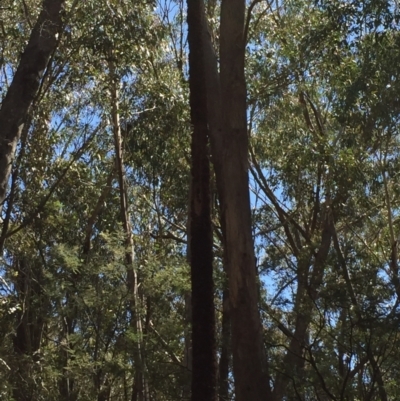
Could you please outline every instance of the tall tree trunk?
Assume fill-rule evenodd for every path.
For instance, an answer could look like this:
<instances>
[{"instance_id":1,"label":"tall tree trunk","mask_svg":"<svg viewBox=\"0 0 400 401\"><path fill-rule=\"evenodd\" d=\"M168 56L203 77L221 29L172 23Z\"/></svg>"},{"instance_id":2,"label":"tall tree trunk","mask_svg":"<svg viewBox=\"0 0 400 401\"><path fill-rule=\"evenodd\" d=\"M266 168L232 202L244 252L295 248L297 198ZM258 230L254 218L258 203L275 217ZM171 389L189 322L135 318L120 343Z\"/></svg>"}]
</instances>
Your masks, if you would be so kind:
<instances>
[{"instance_id":1,"label":"tall tree trunk","mask_svg":"<svg viewBox=\"0 0 400 401\"><path fill-rule=\"evenodd\" d=\"M11 84L3 101L0 111L0 205L2 205L6 197L6 192L16 148L26 119L30 108L39 89L41 80L48 63L50 57L56 48L57 44L57 34L61 29L62 24L61 13L64 0L44 0L42 10L32 31L31 35Z\"/></svg>"},{"instance_id":2,"label":"tall tree trunk","mask_svg":"<svg viewBox=\"0 0 400 401\"><path fill-rule=\"evenodd\" d=\"M125 256L128 273L127 280L130 297L131 326L136 336L136 345L134 354L135 374L132 396L132 401L148 401L147 383L145 383L145 364L143 358L144 353L142 347L143 343L142 339L143 333L139 305L138 279L136 270L134 266L134 246L128 208L128 198L125 169L123 155L122 141L118 101L118 78L115 72L114 55L111 49L109 55L110 80L112 116L116 162L120 196L120 204L121 220L125 236L125 240L126 252Z\"/></svg>"},{"instance_id":3,"label":"tall tree trunk","mask_svg":"<svg viewBox=\"0 0 400 401\"><path fill-rule=\"evenodd\" d=\"M207 99L205 84L205 70L202 34L202 21L204 14L204 7L199 0L188 0L188 39L190 51L189 56L189 77L191 118L193 127L191 149L191 188L190 217L190 255L192 294L192 401L216 401L216 352L214 298L213 271L213 246L210 195L210 176L208 138Z\"/></svg>"},{"instance_id":4,"label":"tall tree trunk","mask_svg":"<svg viewBox=\"0 0 400 401\"><path fill-rule=\"evenodd\" d=\"M244 36L245 0L223 0L221 7L220 58L220 74L218 74L218 65L204 13L204 6L200 11L203 18L201 33L206 73L204 84L207 90L208 118L210 132L212 160L215 169L218 193L220 200L224 249L228 273L230 297L230 310L232 337L233 368L236 401L265 401L271 398L270 382L263 344L262 328L258 306L256 271L253 240L251 230L251 219L248 180L248 140L246 114L246 88L244 72L245 44Z\"/></svg>"},{"instance_id":5,"label":"tall tree trunk","mask_svg":"<svg viewBox=\"0 0 400 401\"><path fill-rule=\"evenodd\" d=\"M183 375L184 383L182 387L182 400L187 401L191 398L191 385L192 363L192 330L191 326L192 320L192 295L190 290L185 293L185 340L185 344L183 364L185 371ZM191 259L191 210L192 188L192 183L190 180L189 187L189 198L187 226L187 261L190 266Z\"/></svg>"},{"instance_id":6,"label":"tall tree trunk","mask_svg":"<svg viewBox=\"0 0 400 401\"><path fill-rule=\"evenodd\" d=\"M224 228L225 244L231 306L233 369L235 384L236 401L264 401L269 399L270 391L263 340L262 328L258 306L258 297L254 248L251 227L251 219L248 174L248 140L246 110L246 87L244 71L245 53L244 27L245 23L245 0L222 0L221 9L220 44L220 73L222 120L222 146L215 148L214 159L220 166L216 171L218 189L221 202L221 211Z\"/></svg>"}]
</instances>

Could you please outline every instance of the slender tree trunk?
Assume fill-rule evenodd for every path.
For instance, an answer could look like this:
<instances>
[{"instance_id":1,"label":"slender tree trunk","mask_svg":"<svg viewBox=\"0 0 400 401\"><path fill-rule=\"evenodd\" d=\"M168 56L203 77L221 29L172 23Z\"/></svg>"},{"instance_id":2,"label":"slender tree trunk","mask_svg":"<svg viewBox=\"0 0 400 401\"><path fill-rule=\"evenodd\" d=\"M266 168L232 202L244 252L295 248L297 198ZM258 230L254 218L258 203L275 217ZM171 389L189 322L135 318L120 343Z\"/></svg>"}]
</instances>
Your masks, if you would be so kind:
<instances>
[{"instance_id":1,"label":"slender tree trunk","mask_svg":"<svg viewBox=\"0 0 400 401\"><path fill-rule=\"evenodd\" d=\"M102 190L94 208L88 219L85 231L85 237L82 248L82 256L85 261L87 261L91 247L91 238L95 223L104 206L104 202L111 192L112 181L115 175L115 167L113 166L105 185ZM74 292L72 290L66 293L66 299L68 306L67 310L69 309L72 311L65 318L64 325L63 340L66 339L66 345L61 351L61 355L64 367L64 373L68 373L68 365L71 358L71 354L70 350L73 346L69 339L74 334L78 308L77 308L75 296ZM78 395L78 394L74 389L75 380L64 374L59 380L59 386L60 400L71 401L75 401ZM79 273L73 273L72 278L74 284L78 284L80 278Z\"/></svg>"},{"instance_id":2,"label":"slender tree trunk","mask_svg":"<svg viewBox=\"0 0 400 401\"><path fill-rule=\"evenodd\" d=\"M185 293L185 320L186 324L185 331L185 346L183 364L185 370L183 375L184 383L182 389L182 397L184 401L188 401L191 397L191 383L192 361L192 347L191 332L192 312L192 308L191 304L192 302L191 293Z\"/></svg>"},{"instance_id":3,"label":"slender tree trunk","mask_svg":"<svg viewBox=\"0 0 400 401\"><path fill-rule=\"evenodd\" d=\"M222 319L221 342L221 347L219 365L219 401L229 401L229 368L231 352L230 341L230 331L229 300L229 293L228 289L224 289L223 294L223 298Z\"/></svg>"},{"instance_id":4,"label":"slender tree trunk","mask_svg":"<svg viewBox=\"0 0 400 401\"><path fill-rule=\"evenodd\" d=\"M60 400L65 401L75 401L78 395L77 392L74 392L74 378L68 377L68 366L70 362L71 358L71 354L72 344L69 338L74 334L76 318L76 309L75 301L69 300L75 295L67 292L66 297L67 303L70 309L72 304L72 309L74 312L65 317L64 327L63 328L63 336L66 344L62 346L61 352L61 356L63 363L63 376L59 380L59 384L58 384L60 396Z\"/></svg>"},{"instance_id":5,"label":"slender tree trunk","mask_svg":"<svg viewBox=\"0 0 400 401\"><path fill-rule=\"evenodd\" d=\"M124 162L123 157L122 141L118 101L118 85L113 58L114 56L111 50L109 56L110 77L111 83L110 87L111 91L113 132L116 158L116 166L118 178L120 197L120 204L121 220L125 236L126 253L125 256L128 273L128 290L131 296L130 301L131 325L136 336L136 345L134 354L135 372L135 376L132 394L132 401L148 401L147 386L144 373L145 369L145 364L143 358L144 353L142 347L143 343L142 339L143 333L140 313L139 308L139 299L137 271L134 267L134 246L128 208L128 197Z\"/></svg>"},{"instance_id":6,"label":"slender tree trunk","mask_svg":"<svg viewBox=\"0 0 400 401\"><path fill-rule=\"evenodd\" d=\"M111 391L111 384L109 378L107 377L106 379L102 378L99 381L99 386L98 390L97 401L107 401L110 399Z\"/></svg>"},{"instance_id":7,"label":"slender tree trunk","mask_svg":"<svg viewBox=\"0 0 400 401\"><path fill-rule=\"evenodd\" d=\"M85 238L83 242L83 254L86 258L90 252L91 246L91 239L95 223L104 207L104 202L108 197L110 193L112 188L112 184L115 174L115 166L113 166L111 171L108 176L106 183L102 190L97 202L87 222L85 233Z\"/></svg>"},{"instance_id":8,"label":"slender tree trunk","mask_svg":"<svg viewBox=\"0 0 400 401\"><path fill-rule=\"evenodd\" d=\"M35 401L38 397L38 393L40 386L34 378L34 373L39 356L37 352L40 348L44 327L44 317L47 312L46 308L47 300L42 290L43 280L42 266L31 264L23 257L19 258L15 257L15 267L18 274L15 283L15 289L18 295L19 303L25 307L17 312L17 325L15 334L13 341L14 354L16 359L16 365L13 377L13 399L16 401Z\"/></svg>"},{"instance_id":9,"label":"slender tree trunk","mask_svg":"<svg viewBox=\"0 0 400 401\"><path fill-rule=\"evenodd\" d=\"M191 397L191 385L192 363L192 330L191 326L192 322L192 296L191 291L185 292L185 346L183 364L185 371L183 375L184 383L182 387L182 397L184 401L188 401ZM188 209L187 232L187 261L190 266L191 258L191 210L192 188L192 181L189 184L189 202Z\"/></svg>"},{"instance_id":10,"label":"slender tree trunk","mask_svg":"<svg viewBox=\"0 0 400 401\"><path fill-rule=\"evenodd\" d=\"M62 25L61 13L64 0L44 0L42 10L32 31L31 35L11 84L3 101L0 111L0 205L2 205L6 197L6 193L15 151L25 122L30 108L39 89L41 80L48 63L50 57L56 48L57 44L57 34L60 32Z\"/></svg>"},{"instance_id":11,"label":"slender tree trunk","mask_svg":"<svg viewBox=\"0 0 400 401\"><path fill-rule=\"evenodd\" d=\"M190 253L192 297L192 401L216 401L216 351L213 273L213 246L210 195L210 176L208 138L207 100L206 89L204 85L205 73L204 54L202 36L202 27L204 15L204 7L199 0L188 0L188 39L190 51L189 58L189 73L191 119L193 127L191 150L191 192L190 215Z\"/></svg>"},{"instance_id":12,"label":"slender tree trunk","mask_svg":"<svg viewBox=\"0 0 400 401\"><path fill-rule=\"evenodd\" d=\"M321 224L322 226L320 244L314 260L312 271L310 273L310 267L313 256L313 252L298 258L298 268L297 272L298 280L298 287L295 302L294 310L296 314L295 329L289 344L288 350L283 360L283 373L278 373L276 378L274 392L274 401L281 401L287 393L289 383L301 383L304 372L304 366L305 362L304 351L306 345L309 328L312 320L312 316L319 293L323 278L325 266L332 240L332 232L330 218L330 212L326 212Z\"/></svg>"}]
</instances>

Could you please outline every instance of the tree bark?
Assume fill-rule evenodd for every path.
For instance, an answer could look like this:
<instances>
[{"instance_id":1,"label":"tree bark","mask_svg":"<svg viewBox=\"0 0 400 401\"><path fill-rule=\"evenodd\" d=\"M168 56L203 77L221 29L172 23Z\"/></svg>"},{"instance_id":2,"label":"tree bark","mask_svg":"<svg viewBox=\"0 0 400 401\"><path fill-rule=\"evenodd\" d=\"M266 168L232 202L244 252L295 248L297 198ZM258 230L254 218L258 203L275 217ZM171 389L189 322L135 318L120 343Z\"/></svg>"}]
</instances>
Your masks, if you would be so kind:
<instances>
[{"instance_id":1,"label":"tree bark","mask_svg":"<svg viewBox=\"0 0 400 401\"><path fill-rule=\"evenodd\" d=\"M62 21L61 14L64 0L44 0L42 10L32 31L31 35L11 84L3 101L0 112L0 212L5 198L13 160L16 148L20 138L22 130L30 108L34 100L40 85L41 80L51 55L56 48L58 42L57 35L61 29L62 25Z\"/></svg>"},{"instance_id":2,"label":"tree bark","mask_svg":"<svg viewBox=\"0 0 400 401\"><path fill-rule=\"evenodd\" d=\"M213 246L210 195L210 174L208 140L207 97L205 85L205 73L204 54L202 36L202 27L204 15L204 6L200 0L188 0L188 39L190 51L189 58L189 77L191 118L193 127L191 149L191 185L190 216L190 255L192 294L192 401L216 401L216 352L214 298L213 271Z\"/></svg>"},{"instance_id":3,"label":"tree bark","mask_svg":"<svg viewBox=\"0 0 400 401\"><path fill-rule=\"evenodd\" d=\"M192 320L192 295L190 290L185 293L185 331L184 336L185 336L183 365L185 370L183 375L182 398L184 401L191 399L191 383L192 361L192 330L191 326ZM191 254L190 250L191 238L191 197L192 185L190 182L189 193L188 218L187 223L187 261L190 266Z\"/></svg>"},{"instance_id":4,"label":"tree bark","mask_svg":"<svg viewBox=\"0 0 400 401\"><path fill-rule=\"evenodd\" d=\"M145 381L145 363L143 357L143 336L142 323L139 308L139 303L138 280L137 272L134 266L134 246L128 206L128 195L126 181L125 167L124 162L118 100L118 85L114 62L114 55L112 49L110 49L109 56L110 80L112 119L116 160L116 165L119 187L121 220L125 236L125 241L126 251L125 255L127 270L128 291L130 292L130 300L131 326L137 338L134 355L135 373L131 401L148 401L147 383Z\"/></svg>"},{"instance_id":5,"label":"tree bark","mask_svg":"<svg viewBox=\"0 0 400 401\"><path fill-rule=\"evenodd\" d=\"M251 229L251 219L248 174L248 140L246 110L246 87L244 71L245 53L244 27L245 23L245 0L223 0L221 6L220 47L220 66L222 133L222 144L215 149L214 162L220 164L216 171L218 190L221 203L221 212L225 230L225 249L227 261L231 309L233 367L236 401L264 401L270 398L269 380L266 363L261 322L259 313L254 246Z\"/></svg>"},{"instance_id":6,"label":"tree bark","mask_svg":"<svg viewBox=\"0 0 400 401\"><path fill-rule=\"evenodd\" d=\"M307 335L312 319L312 315L315 308L315 304L319 297L320 288L322 284L326 260L331 246L332 238L331 216L329 211L323 210L321 237L318 249L314 256L314 262L311 270L310 267L314 252L308 253L297 258L298 268L297 272L298 280L298 285L295 302L294 309L296 316L294 332L289 344L287 352L283 360L283 372L277 373L274 391L274 401L281 401L287 393L289 384L303 381L303 373L305 361L304 352L307 341Z\"/></svg>"},{"instance_id":7,"label":"tree bark","mask_svg":"<svg viewBox=\"0 0 400 401\"><path fill-rule=\"evenodd\" d=\"M236 401L265 401L270 399L270 383L263 343L262 329L258 305L256 271L253 240L251 230L251 219L248 180L248 140L246 116L246 86L244 72L245 45L244 40L245 0L223 0L221 7L220 58L221 62L219 75L217 59L215 55L203 9L199 11L203 17L201 33L206 71L205 84L207 91L207 112L210 134L212 161L215 169L218 193L220 201L224 249L229 281L233 363L233 371L235 383Z\"/></svg>"},{"instance_id":8,"label":"tree bark","mask_svg":"<svg viewBox=\"0 0 400 401\"><path fill-rule=\"evenodd\" d=\"M35 380L34 375L35 367L39 357L38 353L41 343L45 326L44 318L47 312L48 301L42 289L44 277L41 265L34 262L29 263L24 256L18 257L15 257L15 269L18 274L14 283L19 302L25 307L17 311L16 316L17 324L13 338L13 346L16 365L13 377L13 399L16 401L34 401L38 399L38 390L40 386ZM36 304L34 308L32 304Z\"/></svg>"},{"instance_id":9,"label":"tree bark","mask_svg":"<svg viewBox=\"0 0 400 401\"><path fill-rule=\"evenodd\" d=\"M229 293L228 289L224 289L223 294L223 298L222 317L221 340L221 344L219 366L219 401L229 401L229 366L231 353L230 340L230 331L229 300Z\"/></svg>"}]
</instances>

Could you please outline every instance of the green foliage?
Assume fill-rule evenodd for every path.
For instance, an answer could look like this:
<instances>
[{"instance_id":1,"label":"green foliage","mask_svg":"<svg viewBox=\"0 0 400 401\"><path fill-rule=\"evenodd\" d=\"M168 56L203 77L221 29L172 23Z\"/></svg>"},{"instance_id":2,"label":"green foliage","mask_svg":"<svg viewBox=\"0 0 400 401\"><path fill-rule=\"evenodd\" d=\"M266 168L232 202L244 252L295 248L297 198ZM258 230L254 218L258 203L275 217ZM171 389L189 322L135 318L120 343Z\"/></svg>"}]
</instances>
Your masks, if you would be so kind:
<instances>
[{"instance_id":1,"label":"green foliage","mask_svg":"<svg viewBox=\"0 0 400 401\"><path fill-rule=\"evenodd\" d=\"M22 391L38 400L130 400L137 372L143 370L152 401L187 399L188 368L185 350L190 336L189 307L190 280L186 257L190 132L188 100L185 10L181 2L154 3L143 1L88 0L83 2L67 1L64 14L65 27L23 131L14 162L9 196L4 204L0 237L3 250L0 268L0 399L18 401ZM356 1L324 1L290 0L267 5L263 1L254 5L249 24L246 66L249 128L251 143L250 172L253 225L260 277L260 303L265 331L265 344L274 386L281 372L287 377L284 393L287 400L380 400L384 391L388 400L399 399L399 280L392 244L399 234L400 192L398 183L400 146L398 129L400 110L398 68L400 61L399 15L395 2L380 0ZM0 99L3 100L42 2L3 0L0 6ZM110 61L115 63L129 208L134 244L134 268L139 278L138 303L132 307L131 268L126 262L127 247L121 222L119 185L115 173L113 129L111 120ZM222 315L221 295L225 282L221 259L218 212L214 209L217 324L220 336ZM287 352L300 321L308 321L301 345L301 364L287 363ZM218 48L219 3L208 1L207 8L213 43ZM321 266L316 263L328 221L332 237ZM143 366L136 366L138 345L142 346ZM132 310L138 314L142 330L138 332Z\"/></svg>"}]
</instances>

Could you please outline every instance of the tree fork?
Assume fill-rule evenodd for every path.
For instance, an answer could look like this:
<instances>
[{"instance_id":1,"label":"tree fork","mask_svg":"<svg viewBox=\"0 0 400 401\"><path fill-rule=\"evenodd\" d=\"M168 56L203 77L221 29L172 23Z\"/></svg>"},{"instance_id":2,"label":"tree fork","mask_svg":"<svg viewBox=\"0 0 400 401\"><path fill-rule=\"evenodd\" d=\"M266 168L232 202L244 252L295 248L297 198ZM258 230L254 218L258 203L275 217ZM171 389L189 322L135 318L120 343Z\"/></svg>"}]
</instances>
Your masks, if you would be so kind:
<instances>
[{"instance_id":1,"label":"tree fork","mask_svg":"<svg viewBox=\"0 0 400 401\"><path fill-rule=\"evenodd\" d=\"M233 371L235 382L236 401L270 401L271 397L268 368L263 341L263 334L258 305L258 293L254 247L252 235L248 172L248 156L249 148L246 111L245 52L245 0L221 0L220 46L220 115L219 130L215 129L213 156L217 180L218 191L221 202L221 212L224 235L224 245L227 265L230 299L230 312L232 336Z\"/></svg>"},{"instance_id":2,"label":"tree fork","mask_svg":"<svg viewBox=\"0 0 400 401\"><path fill-rule=\"evenodd\" d=\"M254 250L251 228L251 219L248 180L248 139L246 115L246 85L244 73L245 45L244 35L245 15L245 0L223 0L221 5L220 50L220 73L205 15L203 2L197 3L198 22L201 26L201 47L204 54L205 80L203 84L206 89L207 111L209 126L212 161L214 166L221 211L221 217L224 247L224 256L229 282L233 364L236 399L240 401L268 401L272 399L268 369L263 342L263 334L258 305L258 296Z\"/></svg>"}]
</instances>

